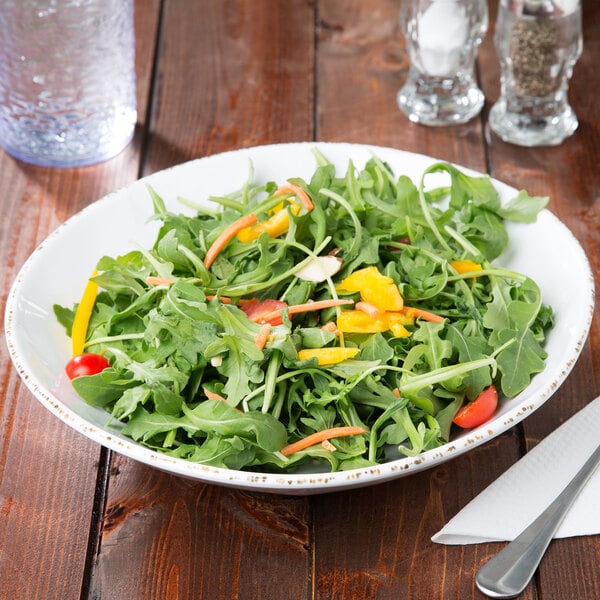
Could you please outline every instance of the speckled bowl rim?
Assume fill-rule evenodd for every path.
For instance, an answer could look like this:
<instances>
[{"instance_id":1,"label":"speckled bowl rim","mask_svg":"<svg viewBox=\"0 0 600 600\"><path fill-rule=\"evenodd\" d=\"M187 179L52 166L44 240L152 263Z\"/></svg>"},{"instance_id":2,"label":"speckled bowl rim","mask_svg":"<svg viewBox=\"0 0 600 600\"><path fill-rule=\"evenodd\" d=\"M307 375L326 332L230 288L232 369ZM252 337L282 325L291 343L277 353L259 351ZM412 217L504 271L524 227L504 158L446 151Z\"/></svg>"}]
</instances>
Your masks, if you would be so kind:
<instances>
[{"instance_id":1,"label":"speckled bowl rim","mask_svg":"<svg viewBox=\"0 0 600 600\"><path fill-rule=\"evenodd\" d=\"M397 175L408 174L415 182L426 168L438 159L391 148L358 144L309 142L260 146L230 151L198 159L155 173L104 197L77 213L46 238L27 260L17 275L8 297L5 316L6 343L15 368L30 391L49 411L75 430L107 448L140 462L170 473L209 483L256 491L300 495L329 492L376 484L437 466L490 440L517 424L548 400L565 380L573 367L587 338L594 310L594 280L588 259L576 238L549 210L543 210L536 223L526 226L510 224L509 231L516 240L498 263L518 267L541 284L544 301L558 308L555 327L549 337L549 365L522 394L506 402L491 421L452 440L439 448L372 467L332 473L309 473L281 474L230 470L193 463L161 454L120 435L118 431L88 418L84 404L64 381L63 370L49 364L39 351L49 339L36 339L36 332L46 319L53 319L51 303L62 298L45 297L48 282L32 283L32 277L43 278L44 261L59 257L66 261L75 259L69 276L80 288L99 256L96 247L86 249L70 247L66 239L78 235L77 228L91 230L91 222L101 234L116 211L129 212L127 218L138 219L139 202L149 203L145 184L151 184L165 199L168 206L176 206L176 195L204 198L219 191L210 185L213 177L225 178L220 194L237 189L247 178L250 163L259 181L263 175L280 182L293 176L309 177L315 167L313 149L317 148L341 168L345 168L350 157L359 168L373 153L388 162ZM517 194L517 190L494 180L504 202ZM68 360L68 345L66 341L55 350L63 364ZM79 300L75 288L71 285L70 304ZM570 311L563 311L567 295ZM465 172L476 173L462 167Z\"/></svg>"}]
</instances>

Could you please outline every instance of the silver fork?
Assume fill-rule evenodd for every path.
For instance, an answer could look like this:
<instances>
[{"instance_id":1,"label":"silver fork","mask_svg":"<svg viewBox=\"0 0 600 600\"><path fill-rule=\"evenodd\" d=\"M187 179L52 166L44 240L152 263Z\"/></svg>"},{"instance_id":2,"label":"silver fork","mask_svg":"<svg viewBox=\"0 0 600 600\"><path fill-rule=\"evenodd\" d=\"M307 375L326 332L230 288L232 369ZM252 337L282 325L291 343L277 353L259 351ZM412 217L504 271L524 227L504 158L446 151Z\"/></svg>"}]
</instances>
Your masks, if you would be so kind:
<instances>
[{"instance_id":1,"label":"silver fork","mask_svg":"<svg viewBox=\"0 0 600 600\"><path fill-rule=\"evenodd\" d=\"M573 502L600 462L600 447L599 445L586 462L552 503L525 530L479 570L476 577L476 586L491 598L515 598L526 588L559 526Z\"/></svg>"}]
</instances>

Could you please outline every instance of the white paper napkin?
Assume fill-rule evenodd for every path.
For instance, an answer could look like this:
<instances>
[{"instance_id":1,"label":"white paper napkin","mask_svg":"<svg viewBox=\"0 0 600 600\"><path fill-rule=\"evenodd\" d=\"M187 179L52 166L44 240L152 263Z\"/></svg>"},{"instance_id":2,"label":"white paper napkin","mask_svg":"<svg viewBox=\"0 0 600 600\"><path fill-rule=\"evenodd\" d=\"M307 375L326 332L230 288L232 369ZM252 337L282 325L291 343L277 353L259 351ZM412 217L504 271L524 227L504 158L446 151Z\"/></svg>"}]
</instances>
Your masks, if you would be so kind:
<instances>
[{"instance_id":1,"label":"white paper napkin","mask_svg":"<svg viewBox=\"0 0 600 600\"><path fill-rule=\"evenodd\" d=\"M584 463L600 442L600 397L594 400L547 437L470 502L439 531L432 537L432 541L444 544L469 544L495 541L512 540L528 526L556 497ZM600 533L600 471L599 467L576 499L554 537L567 537Z\"/></svg>"}]
</instances>

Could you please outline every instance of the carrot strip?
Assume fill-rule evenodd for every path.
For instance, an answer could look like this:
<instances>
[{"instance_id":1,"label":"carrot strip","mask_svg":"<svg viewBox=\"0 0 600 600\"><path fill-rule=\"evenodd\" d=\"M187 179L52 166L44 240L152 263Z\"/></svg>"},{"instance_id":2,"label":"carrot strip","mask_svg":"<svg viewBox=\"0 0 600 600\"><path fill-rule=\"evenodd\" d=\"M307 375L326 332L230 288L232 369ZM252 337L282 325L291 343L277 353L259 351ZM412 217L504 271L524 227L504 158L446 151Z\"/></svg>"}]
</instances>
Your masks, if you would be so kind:
<instances>
[{"instance_id":1,"label":"carrot strip","mask_svg":"<svg viewBox=\"0 0 600 600\"><path fill-rule=\"evenodd\" d=\"M237 306L241 308L253 302L257 302L259 300L256 298L239 298L237 301Z\"/></svg>"},{"instance_id":2,"label":"carrot strip","mask_svg":"<svg viewBox=\"0 0 600 600\"><path fill-rule=\"evenodd\" d=\"M324 440L324 441L320 443L325 450L333 452L336 449L334 445L328 440Z\"/></svg>"},{"instance_id":3,"label":"carrot strip","mask_svg":"<svg viewBox=\"0 0 600 600\"><path fill-rule=\"evenodd\" d=\"M311 211L314 207L313 203L307 193L300 187L294 184L287 184L279 187L276 191L274 195L292 194L296 196L300 200L307 211Z\"/></svg>"},{"instance_id":4,"label":"carrot strip","mask_svg":"<svg viewBox=\"0 0 600 600\"><path fill-rule=\"evenodd\" d=\"M259 331L254 338L254 341L257 347L261 350L264 348L269 338L272 325L269 323L264 323Z\"/></svg>"},{"instance_id":5,"label":"carrot strip","mask_svg":"<svg viewBox=\"0 0 600 600\"><path fill-rule=\"evenodd\" d=\"M207 295L206 297L209 301L213 300L217 298L224 304L231 304L231 299L227 297L223 296Z\"/></svg>"},{"instance_id":6,"label":"carrot strip","mask_svg":"<svg viewBox=\"0 0 600 600\"><path fill-rule=\"evenodd\" d=\"M203 388L203 390L206 396L209 400L217 400L226 402L226 399L222 396L205 388Z\"/></svg>"},{"instance_id":7,"label":"carrot strip","mask_svg":"<svg viewBox=\"0 0 600 600\"><path fill-rule=\"evenodd\" d=\"M255 214L251 213L238 219L226 227L224 231L220 234L207 251L204 260L204 264L207 269L211 266L215 259L228 243L230 241L236 236L238 232L247 227L254 224L258 221L258 217Z\"/></svg>"},{"instance_id":8,"label":"carrot strip","mask_svg":"<svg viewBox=\"0 0 600 600\"><path fill-rule=\"evenodd\" d=\"M98 291L98 285L90 279L85 286L83 294L74 317L71 334L72 342L72 355L77 356L83 352L85 345L89 323L94 306ZM91 277L97 276L97 270L94 270Z\"/></svg>"},{"instance_id":9,"label":"carrot strip","mask_svg":"<svg viewBox=\"0 0 600 600\"><path fill-rule=\"evenodd\" d=\"M350 304L353 304L353 301L348 299L329 299L320 301L310 302L302 304L294 305L272 311L261 316L261 321L264 322L271 321L282 316L283 310L287 310L289 315L291 315L306 312L315 311L338 306Z\"/></svg>"},{"instance_id":10,"label":"carrot strip","mask_svg":"<svg viewBox=\"0 0 600 600\"><path fill-rule=\"evenodd\" d=\"M323 330L328 331L336 335L336 336L340 336L341 332L339 330L335 322L331 321L326 322L321 328Z\"/></svg>"},{"instance_id":11,"label":"carrot strip","mask_svg":"<svg viewBox=\"0 0 600 600\"><path fill-rule=\"evenodd\" d=\"M365 313L374 319L382 315L381 311L374 305L368 302L360 301L355 304L355 309Z\"/></svg>"},{"instance_id":12,"label":"carrot strip","mask_svg":"<svg viewBox=\"0 0 600 600\"><path fill-rule=\"evenodd\" d=\"M227 400L222 396L205 388L203 388L203 390L206 396L209 400L216 400L221 401L227 403ZM241 412L244 412L237 408L233 407L236 412L243 413Z\"/></svg>"},{"instance_id":13,"label":"carrot strip","mask_svg":"<svg viewBox=\"0 0 600 600\"><path fill-rule=\"evenodd\" d=\"M294 453L329 439L339 437L343 437L353 435L359 435L367 432L367 430L361 427L353 426L342 426L323 430L309 435L302 439L286 446L280 451L284 456L288 456Z\"/></svg>"},{"instance_id":14,"label":"carrot strip","mask_svg":"<svg viewBox=\"0 0 600 600\"><path fill-rule=\"evenodd\" d=\"M441 316L431 312L421 309L410 307L405 306L399 311L406 315L415 318L421 318L426 321L439 323L444 322L445 318Z\"/></svg>"},{"instance_id":15,"label":"carrot strip","mask_svg":"<svg viewBox=\"0 0 600 600\"><path fill-rule=\"evenodd\" d=\"M175 281L171 279L162 277L152 276L148 276L145 280L146 283L150 285L156 286L161 285L169 285L175 283Z\"/></svg>"}]
</instances>

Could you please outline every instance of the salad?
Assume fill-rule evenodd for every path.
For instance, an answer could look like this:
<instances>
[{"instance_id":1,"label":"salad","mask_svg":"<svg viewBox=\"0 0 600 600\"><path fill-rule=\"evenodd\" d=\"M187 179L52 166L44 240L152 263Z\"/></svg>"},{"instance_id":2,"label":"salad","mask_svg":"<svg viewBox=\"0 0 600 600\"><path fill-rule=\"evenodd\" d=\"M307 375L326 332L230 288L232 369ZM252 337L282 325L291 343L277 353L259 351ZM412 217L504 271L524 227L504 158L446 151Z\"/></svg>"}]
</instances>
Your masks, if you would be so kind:
<instances>
[{"instance_id":1,"label":"salad","mask_svg":"<svg viewBox=\"0 0 600 600\"><path fill-rule=\"evenodd\" d=\"M244 188L198 206L189 198L179 200L195 209L193 217L167 211L163 199L149 186L148 191L160 229L152 248L139 247L120 257L102 256L77 305L53 309L72 339L73 357L65 367L77 393L89 404L106 409L119 432L154 450L186 460L238 470L292 471L303 465L335 471L359 468L435 448L447 442L455 428L475 428L493 416L499 402L524 390L545 365L544 337L553 323L552 309L544 305L537 284L527 275L493 265L509 243L505 221L533 222L549 199L521 192L503 206L489 176L471 177L448 163L433 163L417 182L396 174L375 155L360 169L350 161L345 172L340 174L321 152L314 150L316 165L311 179L253 183L251 176ZM445 185L427 189L428 174L443 173Z\"/></svg>"}]
</instances>

